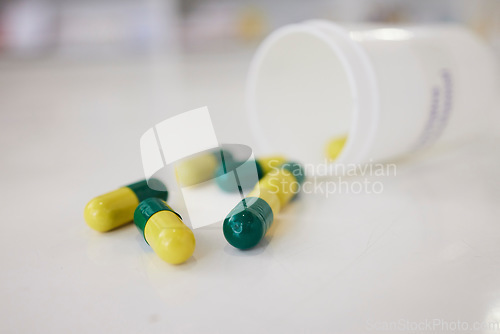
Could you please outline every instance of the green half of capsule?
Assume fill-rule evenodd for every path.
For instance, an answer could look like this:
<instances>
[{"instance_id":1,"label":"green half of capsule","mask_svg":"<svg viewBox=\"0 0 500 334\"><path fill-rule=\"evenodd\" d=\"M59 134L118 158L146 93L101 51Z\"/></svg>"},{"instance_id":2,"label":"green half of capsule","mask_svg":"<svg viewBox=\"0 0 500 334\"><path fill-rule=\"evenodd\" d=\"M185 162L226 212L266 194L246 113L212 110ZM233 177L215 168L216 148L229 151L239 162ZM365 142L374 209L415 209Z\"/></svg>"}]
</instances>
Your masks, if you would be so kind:
<instances>
[{"instance_id":1,"label":"green half of capsule","mask_svg":"<svg viewBox=\"0 0 500 334\"><path fill-rule=\"evenodd\" d=\"M220 189L226 192L236 192L241 188L243 191L252 189L258 181L262 178L264 174L262 166L260 162L256 160L240 161L229 160L224 163L221 163L215 174L215 180Z\"/></svg>"},{"instance_id":2,"label":"green half of capsule","mask_svg":"<svg viewBox=\"0 0 500 334\"><path fill-rule=\"evenodd\" d=\"M155 181L155 188L166 190L156 190L149 187L146 180L142 180L97 197L91 200L86 206L84 210L84 217L87 224L95 230L102 232L106 232L128 223L132 222L135 209L140 202L151 197L163 199L167 200L168 194L165 186L158 181Z\"/></svg>"},{"instance_id":3,"label":"green half of capsule","mask_svg":"<svg viewBox=\"0 0 500 334\"><path fill-rule=\"evenodd\" d=\"M296 162L290 161L285 163L280 167L282 168L289 171L295 178L299 186L300 186L304 183L306 176L304 167L300 164ZM297 196L298 196L299 192L297 191L293 196L292 200L293 199Z\"/></svg>"},{"instance_id":4,"label":"green half of capsule","mask_svg":"<svg viewBox=\"0 0 500 334\"><path fill-rule=\"evenodd\" d=\"M141 202L146 199L151 198L157 198L162 199L166 201L168 197L168 192L164 184L160 181L152 178L149 182L155 189L148 187L148 180L142 180L138 182L125 186L132 190L137 197L140 203ZM164 190L157 190L162 189Z\"/></svg>"},{"instance_id":5,"label":"green half of capsule","mask_svg":"<svg viewBox=\"0 0 500 334\"><path fill-rule=\"evenodd\" d=\"M295 178L298 184L302 185L305 180L305 170L303 166L296 162L290 161L285 163L280 167L282 168L289 171Z\"/></svg>"},{"instance_id":6,"label":"green half of capsule","mask_svg":"<svg viewBox=\"0 0 500 334\"><path fill-rule=\"evenodd\" d=\"M228 214L223 223L223 232L226 239L232 246L241 249L248 249L257 245L271 226L273 221L273 213L269 204L263 199L256 197L249 197L244 199Z\"/></svg>"}]
</instances>

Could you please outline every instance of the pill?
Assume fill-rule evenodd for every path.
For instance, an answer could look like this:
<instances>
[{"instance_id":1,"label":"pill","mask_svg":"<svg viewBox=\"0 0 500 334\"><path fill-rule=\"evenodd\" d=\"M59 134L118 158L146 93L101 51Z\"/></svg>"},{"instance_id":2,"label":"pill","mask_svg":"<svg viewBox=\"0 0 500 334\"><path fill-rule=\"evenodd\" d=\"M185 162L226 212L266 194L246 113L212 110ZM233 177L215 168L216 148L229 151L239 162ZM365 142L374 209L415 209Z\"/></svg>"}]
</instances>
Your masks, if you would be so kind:
<instances>
[{"instance_id":1,"label":"pill","mask_svg":"<svg viewBox=\"0 0 500 334\"><path fill-rule=\"evenodd\" d=\"M237 204L235 208L228 214L223 223L223 234L227 241L233 246L240 249L248 249L257 245L265 235L268 230L271 226L274 218L280 211L297 193L305 178L303 167L299 164L294 162L286 162L278 169L271 171L262 178L251 193L247 197Z\"/></svg>"},{"instance_id":2,"label":"pill","mask_svg":"<svg viewBox=\"0 0 500 334\"><path fill-rule=\"evenodd\" d=\"M327 159L332 161L336 159L340 154L346 142L347 138L347 136L341 136L333 138L329 141L328 142L326 146L326 157Z\"/></svg>"},{"instance_id":3,"label":"pill","mask_svg":"<svg viewBox=\"0 0 500 334\"><path fill-rule=\"evenodd\" d=\"M144 238L158 256L163 260L171 264L179 264L184 262L192 256L195 248L195 240L193 232L182 222L181 216L177 213L163 200L156 198L148 198L139 204L134 213L134 223L143 234Z\"/></svg>"},{"instance_id":4,"label":"pill","mask_svg":"<svg viewBox=\"0 0 500 334\"><path fill-rule=\"evenodd\" d=\"M192 186L212 179L216 170L219 166L220 162L224 159L224 161L232 161L232 155L229 151L217 149L206 153L202 153L186 159L176 164L175 170L176 178L180 185L185 186Z\"/></svg>"},{"instance_id":5,"label":"pill","mask_svg":"<svg viewBox=\"0 0 500 334\"><path fill-rule=\"evenodd\" d=\"M281 156L271 156L255 159L256 160L241 161L231 160L227 162L221 163L215 174L215 180L220 189L227 192L237 192L240 186L242 190L252 189L259 179L274 169L276 169L286 161L286 158Z\"/></svg>"},{"instance_id":6,"label":"pill","mask_svg":"<svg viewBox=\"0 0 500 334\"><path fill-rule=\"evenodd\" d=\"M84 210L84 218L87 224L95 230L102 232L106 232L133 221L134 211L140 202L150 197L162 198L166 200L168 196L168 192L164 186L158 182L159 189L165 189L165 191L154 190L149 187L146 180L144 180L122 187L116 190L97 197L91 200L86 206Z\"/></svg>"}]
</instances>

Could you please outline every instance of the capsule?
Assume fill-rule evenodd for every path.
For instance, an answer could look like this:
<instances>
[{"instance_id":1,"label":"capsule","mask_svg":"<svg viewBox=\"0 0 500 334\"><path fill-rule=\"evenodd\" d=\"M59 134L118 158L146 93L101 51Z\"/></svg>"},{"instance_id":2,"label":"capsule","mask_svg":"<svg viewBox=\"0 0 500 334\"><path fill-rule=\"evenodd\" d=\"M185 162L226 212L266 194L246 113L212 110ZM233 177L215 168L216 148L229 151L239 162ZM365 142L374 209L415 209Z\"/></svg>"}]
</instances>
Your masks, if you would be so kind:
<instances>
[{"instance_id":1,"label":"capsule","mask_svg":"<svg viewBox=\"0 0 500 334\"><path fill-rule=\"evenodd\" d=\"M271 156L254 160L240 161L231 160L225 163L220 165L215 174L215 180L220 189L226 192L237 192L240 186L244 190L253 188L257 182L259 180L268 173L273 170L279 168L279 166L286 162L286 158L281 156ZM236 170L238 179L235 176L232 172Z\"/></svg>"},{"instance_id":2,"label":"capsule","mask_svg":"<svg viewBox=\"0 0 500 334\"><path fill-rule=\"evenodd\" d=\"M325 153L327 159L331 161L335 160L340 154L347 140L347 136L339 136L341 137L336 137L327 142Z\"/></svg>"},{"instance_id":3,"label":"capsule","mask_svg":"<svg viewBox=\"0 0 500 334\"><path fill-rule=\"evenodd\" d=\"M226 161L232 161L232 155L229 151L217 149L207 153L203 153L187 159L178 163L175 168L176 178L180 185L185 186L192 186L212 179L216 170L219 166L223 158Z\"/></svg>"},{"instance_id":4,"label":"capsule","mask_svg":"<svg viewBox=\"0 0 500 334\"><path fill-rule=\"evenodd\" d=\"M141 202L134 212L134 223L143 234L146 241L160 258L171 264L179 264L184 262L191 257L195 249L195 240L193 232L182 222L181 216L177 213L164 201L157 198L150 198Z\"/></svg>"},{"instance_id":5,"label":"capsule","mask_svg":"<svg viewBox=\"0 0 500 334\"><path fill-rule=\"evenodd\" d=\"M97 197L91 200L86 206L84 210L84 218L88 226L97 231L102 232L106 232L133 221L134 211L140 202L151 197L160 198L166 200L168 196L168 192L162 183L161 186L165 191L154 190L149 187L146 180L142 180Z\"/></svg>"},{"instance_id":6,"label":"capsule","mask_svg":"<svg viewBox=\"0 0 500 334\"><path fill-rule=\"evenodd\" d=\"M274 218L280 211L297 193L305 178L303 167L299 164L294 162L287 162L277 169L269 173L262 178L252 192L244 199L228 214L223 223L223 230L224 236L229 243L233 246L240 249L248 249L257 245L265 235L268 230L271 226Z\"/></svg>"}]
</instances>

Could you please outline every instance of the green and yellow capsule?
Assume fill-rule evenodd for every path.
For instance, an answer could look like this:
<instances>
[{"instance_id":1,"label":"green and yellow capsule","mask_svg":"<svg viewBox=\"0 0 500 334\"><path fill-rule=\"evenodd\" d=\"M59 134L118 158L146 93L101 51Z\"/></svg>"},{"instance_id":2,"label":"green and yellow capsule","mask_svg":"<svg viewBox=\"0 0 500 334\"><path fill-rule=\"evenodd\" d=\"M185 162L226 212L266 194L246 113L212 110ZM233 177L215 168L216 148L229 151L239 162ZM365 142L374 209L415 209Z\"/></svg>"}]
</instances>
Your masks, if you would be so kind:
<instances>
[{"instance_id":1,"label":"green and yellow capsule","mask_svg":"<svg viewBox=\"0 0 500 334\"><path fill-rule=\"evenodd\" d=\"M325 151L326 158L331 161L335 160L340 154L344 147L347 140L347 136L338 136L340 137L331 138L333 139L329 140L326 146Z\"/></svg>"},{"instance_id":2,"label":"green and yellow capsule","mask_svg":"<svg viewBox=\"0 0 500 334\"><path fill-rule=\"evenodd\" d=\"M179 184L183 186L192 186L209 180L213 178L215 172L219 166L223 158L226 161L232 161L232 155L229 151L217 149L206 153L201 153L195 156L186 159L176 164L175 169L176 177Z\"/></svg>"},{"instance_id":3,"label":"green and yellow capsule","mask_svg":"<svg viewBox=\"0 0 500 334\"><path fill-rule=\"evenodd\" d=\"M84 210L84 218L89 227L97 231L106 232L133 221L134 211L140 202L151 197L159 198L167 200L168 192L165 187L161 185L166 191L160 191L149 188L146 180L142 180L103 195L97 197L91 200L86 206Z\"/></svg>"},{"instance_id":4,"label":"green and yellow capsule","mask_svg":"<svg viewBox=\"0 0 500 334\"><path fill-rule=\"evenodd\" d=\"M195 240L193 232L182 222L181 216L174 211L166 202L157 198L150 198L141 202L134 212L134 223L143 234L146 241L160 258L171 264L179 264L184 262L191 257L195 249Z\"/></svg>"},{"instance_id":5,"label":"green and yellow capsule","mask_svg":"<svg viewBox=\"0 0 500 334\"><path fill-rule=\"evenodd\" d=\"M257 245L262 239L272 224L274 218L279 212L297 193L305 178L303 167L299 163L287 162L278 169L272 171L263 177L253 191L232 210L225 219L223 223L223 230L224 236L229 243L233 246L240 249L248 249Z\"/></svg>"},{"instance_id":6,"label":"green and yellow capsule","mask_svg":"<svg viewBox=\"0 0 500 334\"><path fill-rule=\"evenodd\" d=\"M215 180L220 189L226 192L237 192L240 185L244 189L252 189L255 185L255 183L271 171L278 168L284 163L286 162L286 158L282 156L271 156L260 158L250 161L240 161L230 160L221 164L215 173ZM233 173L236 169L239 183L239 185ZM254 176L255 172L257 173L257 177Z\"/></svg>"}]
</instances>

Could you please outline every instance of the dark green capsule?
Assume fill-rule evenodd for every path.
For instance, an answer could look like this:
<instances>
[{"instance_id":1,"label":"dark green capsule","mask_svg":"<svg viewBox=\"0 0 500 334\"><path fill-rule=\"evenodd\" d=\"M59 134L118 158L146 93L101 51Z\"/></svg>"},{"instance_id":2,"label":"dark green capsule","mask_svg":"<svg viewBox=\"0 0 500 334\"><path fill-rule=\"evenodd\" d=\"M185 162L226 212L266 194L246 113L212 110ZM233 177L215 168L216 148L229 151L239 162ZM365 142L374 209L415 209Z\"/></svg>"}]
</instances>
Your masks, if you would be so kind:
<instances>
[{"instance_id":1,"label":"dark green capsule","mask_svg":"<svg viewBox=\"0 0 500 334\"><path fill-rule=\"evenodd\" d=\"M255 197L248 197L241 201L227 216L223 223L223 232L226 239L232 246L241 249L248 249L257 245L264 236L270 227L273 221L273 213L271 208L265 200Z\"/></svg>"}]
</instances>

